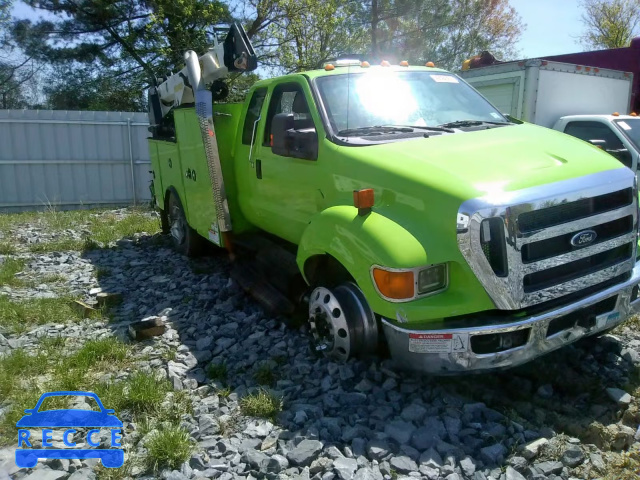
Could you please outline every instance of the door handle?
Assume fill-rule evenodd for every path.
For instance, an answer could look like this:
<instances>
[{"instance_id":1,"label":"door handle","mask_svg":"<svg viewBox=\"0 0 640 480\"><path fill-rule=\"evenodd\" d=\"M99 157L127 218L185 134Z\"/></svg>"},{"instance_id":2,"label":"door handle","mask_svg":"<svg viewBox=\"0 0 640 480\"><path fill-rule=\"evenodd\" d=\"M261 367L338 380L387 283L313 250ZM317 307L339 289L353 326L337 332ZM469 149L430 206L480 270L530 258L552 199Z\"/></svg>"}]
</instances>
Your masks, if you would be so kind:
<instances>
[{"instance_id":1,"label":"door handle","mask_svg":"<svg viewBox=\"0 0 640 480\"><path fill-rule=\"evenodd\" d=\"M256 175L258 179L262 179L262 169L261 167L262 163L260 159L256 159Z\"/></svg>"}]
</instances>

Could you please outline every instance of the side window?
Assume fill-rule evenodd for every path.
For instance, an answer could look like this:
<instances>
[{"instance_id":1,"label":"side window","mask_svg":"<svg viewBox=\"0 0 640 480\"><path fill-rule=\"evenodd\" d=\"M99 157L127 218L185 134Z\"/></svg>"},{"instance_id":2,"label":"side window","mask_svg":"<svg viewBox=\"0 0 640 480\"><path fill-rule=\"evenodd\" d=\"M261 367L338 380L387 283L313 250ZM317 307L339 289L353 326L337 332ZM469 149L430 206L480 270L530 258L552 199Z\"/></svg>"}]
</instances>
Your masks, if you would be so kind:
<instances>
[{"instance_id":1,"label":"side window","mask_svg":"<svg viewBox=\"0 0 640 480\"><path fill-rule=\"evenodd\" d=\"M246 145L250 145L254 134L255 121L259 119L263 104L266 96L267 90L266 88L255 89L248 106L247 114L246 114L243 128L242 143Z\"/></svg>"},{"instance_id":2,"label":"side window","mask_svg":"<svg viewBox=\"0 0 640 480\"><path fill-rule=\"evenodd\" d=\"M614 150L623 149L624 147L620 140L611 129L610 127L603 123L590 121L575 121L567 124L564 133L568 134L588 142L591 140L601 140L605 142L607 150Z\"/></svg>"},{"instance_id":3,"label":"side window","mask_svg":"<svg viewBox=\"0 0 640 480\"><path fill-rule=\"evenodd\" d=\"M294 115L294 129L297 130L314 127L308 103L302 90L298 84L283 84L275 87L268 110L267 119L264 134L264 145L269 147L271 136L271 126L273 118L276 114L285 113Z\"/></svg>"}]
</instances>

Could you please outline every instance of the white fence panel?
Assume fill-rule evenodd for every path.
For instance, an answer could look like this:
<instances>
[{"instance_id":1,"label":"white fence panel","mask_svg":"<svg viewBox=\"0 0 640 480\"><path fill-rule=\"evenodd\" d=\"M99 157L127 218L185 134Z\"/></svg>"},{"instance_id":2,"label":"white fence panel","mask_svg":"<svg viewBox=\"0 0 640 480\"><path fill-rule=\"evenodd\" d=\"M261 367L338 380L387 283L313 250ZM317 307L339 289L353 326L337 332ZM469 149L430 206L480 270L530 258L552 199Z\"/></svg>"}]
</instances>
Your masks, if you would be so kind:
<instances>
[{"instance_id":1,"label":"white fence panel","mask_svg":"<svg viewBox=\"0 0 640 480\"><path fill-rule=\"evenodd\" d=\"M123 205L149 202L150 163L146 139L148 135L148 121L146 113L117 112L20 110L0 110L0 212L41 209L51 205L61 209L70 209L101 205Z\"/></svg>"}]
</instances>

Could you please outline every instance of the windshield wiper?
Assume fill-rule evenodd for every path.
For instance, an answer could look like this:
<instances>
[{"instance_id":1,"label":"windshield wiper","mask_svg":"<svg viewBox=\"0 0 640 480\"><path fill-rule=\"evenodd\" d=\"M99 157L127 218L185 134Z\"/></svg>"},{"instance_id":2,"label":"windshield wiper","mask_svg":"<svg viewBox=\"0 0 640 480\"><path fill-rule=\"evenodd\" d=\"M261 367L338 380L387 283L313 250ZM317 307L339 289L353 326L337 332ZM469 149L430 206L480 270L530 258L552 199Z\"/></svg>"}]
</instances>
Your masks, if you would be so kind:
<instances>
[{"instance_id":1,"label":"windshield wiper","mask_svg":"<svg viewBox=\"0 0 640 480\"><path fill-rule=\"evenodd\" d=\"M364 127L360 127L342 130L338 131L338 135L344 136L357 135L372 135L386 133L409 133L413 131L413 129L408 127L380 126L368 126Z\"/></svg>"},{"instance_id":2,"label":"windshield wiper","mask_svg":"<svg viewBox=\"0 0 640 480\"><path fill-rule=\"evenodd\" d=\"M454 131L448 128L423 126L401 125L394 126L394 125L380 125L376 126L371 126L348 129L337 131L338 135L345 136L361 136L376 135L388 133L411 133L418 129L447 132L450 133L454 133Z\"/></svg>"},{"instance_id":3,"label":"windshield wiper","mask_svg":"<svg viewBox=\"0 0 640 480\"><path fill-rule=\"evenodd\" d=\"M438 131L450 133L455 133L454 131L449 128L444 128L447 126L443 125L438 126L414 125L399 125L399 127L409 128L416 129L421 129L433 131Z\"/></svg>"},{"instance_id":4,"label":"windshield wiper","mask_svg":"<svg viewBox=\"0 0 640 480\"><path fill-rule=\"evenodd\" d=\"M483 124L496 125L508 125L511 123L505 122L498 122L478 120L457 120L459 121L454 121L446 123L439 125L441 127L446 127L450 128L463 127L478 126Z\"/></svg>"}]
</instances>

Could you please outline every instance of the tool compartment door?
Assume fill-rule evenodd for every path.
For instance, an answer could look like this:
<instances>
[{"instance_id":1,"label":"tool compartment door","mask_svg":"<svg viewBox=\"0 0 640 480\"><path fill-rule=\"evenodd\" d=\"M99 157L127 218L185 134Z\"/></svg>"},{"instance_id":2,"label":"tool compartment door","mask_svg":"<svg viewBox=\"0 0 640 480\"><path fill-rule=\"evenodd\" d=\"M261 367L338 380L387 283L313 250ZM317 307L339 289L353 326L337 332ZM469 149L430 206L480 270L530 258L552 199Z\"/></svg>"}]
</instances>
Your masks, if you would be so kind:
<instances>
[{"instance_id":1,"label":"tool compartment door","mask_svg":"<svg viewBox=\"0 0 640 480\"><path fill-rule=\"evenodd\" d=\"M181 174L184 185L185 198L183 201L189 225L202 236L220 246L220 234L217 222L216 209L213 199L212 186L205 151L198 119L194 108L183 108L174 110L177 136L181 160Z\"/></svg>"}]
</instances>

